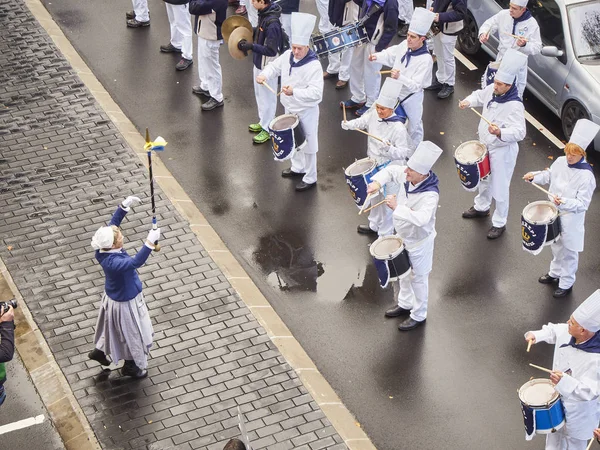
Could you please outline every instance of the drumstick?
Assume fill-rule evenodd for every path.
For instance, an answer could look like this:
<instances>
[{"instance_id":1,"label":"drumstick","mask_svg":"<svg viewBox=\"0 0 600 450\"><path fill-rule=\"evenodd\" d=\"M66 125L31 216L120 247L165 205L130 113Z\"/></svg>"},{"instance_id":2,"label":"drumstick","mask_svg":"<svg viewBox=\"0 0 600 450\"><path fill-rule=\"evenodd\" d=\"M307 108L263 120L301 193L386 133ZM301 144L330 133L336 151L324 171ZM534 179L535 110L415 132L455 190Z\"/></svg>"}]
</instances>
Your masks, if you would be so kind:
<instances>
[{"instance_id":1,"label":"drumstick","mask_svg":"<svg viewBox=\"0 0 600 450\"><path fill-rule=\"evenodd\" d=\"M385 141L382 139L367 132L363 130L359 129L356 129L354 130L362 133L379 141L385 144Z\"/></svg>"},{"instance_id":2,"label":"drumstick","mask_svg":"<svg viewBox=\"0 0 600 450\"><path fill-rule=\"evenodd\" d=\"M533 340L530 340L528 341L527 352L530 352L531 347L533 343Z\"/></svg>"},{"instance_id":3,"label":"drumstick","mask_svg":"<svg viewBox=\"0 0 600 450\"><path fill-rule=\"evenodd\" d=\"M508 36L510 36L516 39L521 39L527 42L528 42L528 39L524 37L515 35L510 33L506 32L503 31L502 33Z\"/></svg>"},{"instance_id":4,"label":"drumstick","mask_svg":"<svg viewBox=\"0 0 600 450\"><path fill-rule=\"evenodd\" d=\"M265 82L261 83L261 85L262 85L270 90L273 94L277 95L277 92L272 88Z\"/></svg>"},{"instance_id":5,"label":"drumstick","mask_svg":"<svg viewBox=\"0 0 600 450\"><path fill-rule=\"evenodd\" d=\"M379 72L381 74L391 74L392 72L392 70L384 70Z\"/></svg>"},{"instance_id":6,"label":"drumstick","mask_svg":"<svg viewBox=\"0 0 600 450\"><path fill-rule=\"evenodd\" d=\"M495 124L491 122L476 110L475 109L471 107L470 109L477 114L477 115L491 126L496 126Z\"/></svg>"},{"instance_id":7,"label":"drumstick","mask_svg":"<svg viewBox=\"0 0 600 450\"><path fill-rule=\"evenodd\" d=\"M594 441L594 438L592 438L589 443L586 449L586 450L590 450Z\"/></svg>"},{"instance_id":8,"label":"drumstick","mask_svg":"<svg viewBox=\"0 0 600 450\"><path fill-rule=\"evenodd\" d=\"M552 198L557 198L557 196L551 193L539 185L532 181L531 180L531 185L532 185L548 195L554 197ZM565 203L561 200L559 200L560 203Z\"/></svg>"},{"instance_id":9,"label":"drumstick","mask_svg":"<svg viewBox=\"0 0 600 450\"><path fill-rule=\"evenodd\" d=\"M549 369L529 363L530 366L540 370L548 373L551 374L553 373L553 371Z\"/></svg>"},{"instance_id":10,"label":"drumstick","mask_svg":"<svg viewBox=\"0 0 600 450\"><path fill-rule=\"evenodd\" d=\"M343 111L343 121L346 122L347 122L346 111L345 103L342 103Z\"/></svg>"},{"instance_id":11,"label":"drumstick","mask_svg":"<svg viewBox=\"0 0 600 450\"><path fill-rule=\"evenodd\" d=\"M364 210L359 211L359 215L360 215L364 212L368 212L374 208L383 204L387 201L387 198L376 204Z\"/></svg>"}]
</instances>

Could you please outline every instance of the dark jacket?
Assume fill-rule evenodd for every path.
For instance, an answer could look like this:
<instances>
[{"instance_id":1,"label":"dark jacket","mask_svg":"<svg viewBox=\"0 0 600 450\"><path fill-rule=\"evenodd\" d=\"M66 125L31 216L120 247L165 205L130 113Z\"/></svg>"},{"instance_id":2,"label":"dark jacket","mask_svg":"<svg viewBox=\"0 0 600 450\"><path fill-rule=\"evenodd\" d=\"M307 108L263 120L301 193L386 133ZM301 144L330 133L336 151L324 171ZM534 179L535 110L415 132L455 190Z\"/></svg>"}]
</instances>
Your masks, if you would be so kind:
<instances>
[{"instance_id":1,"label":"dark jacket","mask_svg":"<svg viewBox=\"0 0 600 450\"><path fill-rule=\"evenodd\" d=\"M331 24L335 26L339 27L343 26L344 18L345 7L347 3L352 0L329 0L328 13L329 19Z\"/></svg>"},{"instance_id":2,"label":"dark jacket","mask_svg":"<svg viewBox=\"0 0 600 450\"><path fill-rule=\"evenodd\" d=\"M8 322L0 322L0 388L2 388L4 383L6 380L6 373L4 363L9 362L14 357L14 330L15 326L13 321Z\"/></svg>"},{"instance_id":3,"label":"dark jacket","mask_svg":"<svg viewBox=\"0 0 600 450\"><path fill-rule=\"evenodd\" d=\"M467 13L467 0L434 0L432 6L434 12L439 14L439 23L441 30L444 34L453 35L457 34L462 28L462 23ZM456 26L454 31L449 30L452 26L452 22L461 22L460 26Z\"/></svg>"},{"instance_id":4,"label":"dark jacket","mask_svg":"<svg viewBox=\"0 0 600 450\"><path fill-rule=\"evenodd\" d=\"M379 52L387 48L397 31L399 10L398 7L398 0L385 0L384 7L369 17L364 23L365 28L370 41L376 43L376 51ZM367 0L352 0L361 7L359 14L359 20L365 16L367 12ZM379 25L379 20L383 14L383 30Z\"/></svg>"},{"instance_id":5,"label":"dark jacket","mask_svg":"<svg viewBox=\"0 0 600 450\"><path fill-rule=\"evenodd\" d=\"M254 29L253 38L254 43L252 47L253 55L253 62L255 67L262 70L264 68L266 57L274 57L278 54L282 44L282 28L280 20L281 12L281 7L277 4L272 4L263 10L258 12L258 26Z\"/></svg>"},{"instance_id":6,"label":"dark jacket","mask_svg":"<svg viewBox=\"0 0 600 450\"><path fill-rule=\"evenodd\" d=\"M282 12L280 13L285 14L290 14L293 12L299 12L299 8L300 0L282 0L279 2Z\"/></svg>"},{"instance_id":7,"label":"dark jacket","mask_svg":"<svg viewBox=\"0 0 600 450\"><path fill-rule=\"evenodd\" d=\"M208 40L222 40L221 26L225 19L228 5L228 0L191 0L189 4L189 12L195 16L194 21L194 31L198 36Z\"/></svg>"}]
</instances>

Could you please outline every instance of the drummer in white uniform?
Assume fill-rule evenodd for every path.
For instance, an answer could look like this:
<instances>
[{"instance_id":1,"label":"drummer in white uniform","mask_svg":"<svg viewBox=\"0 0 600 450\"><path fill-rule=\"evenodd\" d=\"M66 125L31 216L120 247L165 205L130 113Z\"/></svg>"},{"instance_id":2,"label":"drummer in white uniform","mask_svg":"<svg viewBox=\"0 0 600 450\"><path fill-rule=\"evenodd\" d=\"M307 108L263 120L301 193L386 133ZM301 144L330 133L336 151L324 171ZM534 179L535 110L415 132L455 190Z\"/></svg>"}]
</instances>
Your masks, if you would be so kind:
<instances>
[{"instance_id":1,"label":"drummer in white uniform","mask_svg":"<svg viewBox=\"0 0 600 450\"><path fill-rule=\"evenodd\" d=\"M417 146L423 139L424 134L422 117L423 113L423 101L424 95L423 91L431 82L431 74L433 66L433 60L425 43L426 35L432 24L435 13L424 8L416 8L409 26L406 40L397 45L387 48L380 52L370 55L369 60L376 61L381 64L392 67L391 77L402 81L403 88L399 95L400 103L408 118L408 131L414 145Z\"/></svg>"},{"instance_id":2,"label":"drummer in white uniform","mask_svg":"<svg viewBox=\"0 0 600 450\"><path fill-rule=\"evenodd\" d=\"M600 391L600 290L597 290L575 310L567 323L557 324L549 323L537 331L531 331L525 334L526 340L534 343L545 342L555 345L551 378L556 390L560 395L564 407L566 423L564 427L553 433L547 434L545 450L586 450L587 440L591 439L600 418L598 403Z\"/></svg>"},{"instance_id":3,"label":"drummer in white uniform","mask_svg":"<svg viewBox=\"0 0 600 450\"><path fill-rule=\"evenodd\" d=\"M295 153L291 160L292 164L290 169L283 170L282 176L286 178L293 177L303 177L301 182L296 186L296 191L305 191L317 185L317 167L319 104L322 100L324 83L321 65L314 51L310 49L309 42L316 20L316 16L304 13L292 13L292 26L291 49L287 50L264 69L256 78L257 83L262 83L268 79L281 76L282 93L280 99L286 113L298 115L306 137L306 144L302 150Z\"/></svg>"},{"instance_id":4,"label":"drummer in white uniform","mask_svg":"<svg viewBox=\"0 0 600 450\"><path fill-rule=\"evenodd\" d=\"M393 220L396 233L403 241L410 258L412 268L409 275L393 282L394 293L397 304L385 313L386 317L409 316L397 327L402 331L411 330L425 323L427 315L428 293L428 278L432 268L434 244L436 233L435 224L439 198L438 178L430 169L444 151L430 141L423 141L418 147L405 166L390 165L371 177L373 181L368 187L368 193L375 193L388 183L396 183L399 187L398 196L387 196L387 204L393 211Z\"/></svg>"},{"instance_id":5,"label":"drummer in white uniform","mask_svg":"<svg viewBox=\"0 0 600 450\"><path fill-rule=\"evenodd\" d=\"M479 139L487 148L489 153L491 174L478 185L479 193L475 198L473 206L462 214L462 218L469 219L489 216L492 198L496 201L496 208L492 218L492 226L487 235L488 239L498 239L505 231L509 208L509 195L510 183L518 155L518 142L525 138L526 128L523 103L519 96L515 82L516 75L527 62L527 56L510 48L506 53L493 83L483 89L475 91L459 103L460 108L483 106L483 117L488 120L481 119L478 128Z\"/></svg>"},{"instance_id":6,"label":"drummer in white uniform","mask_svg":"<svg viewBox=\"0 0 600 450\"><path fill-rule=\"evenodd\" d=\"M564 149L566 156L560 157L546 170L527 173L522 179L540 184L550 184L549 191L554 195L549 197L557 206L558 210L565 213L560 216L561 226L561 237L551 245L553 258L550 264L550 271L538 279L539 283L550 284L558 283L558 287L552 295L557 298L564 297L570 293L576 278L579 254L584 248L585 218L586 212L589 207L596 185L594 174L591 166L585 159L585 150L593 140L600 129L600 126L586 119L580 119L576 124L569 142Z\"/></svg>"},{"instance_id":7,"label":"drummer in white uniform","mask_svg":"<svg viewBox=\"0 0 600 450\"><path fill-rule=\"evenodd\" d=\"M383 85L374 108L370 108L367 113L359 118L341 123L342 129L349 130L362 129L386 142L384 143L371 137L368 138L367 156L375 161L378 167L384 167L391 163L405 166L407 160L414 151L414 147L410 146L406 127L395 113L395 108L398 102L398 97L403 85L401 81L388 78ZM369 225L358 225L357 232L364 234L376 234L383 236L393 234L394 228L392 217L392 211L385 204L372 209L369 214ZM370 205L374 205L382 199L378 196L371 197ZM386 193L392 193L389 189ZM365 209L369 206L365 205Z\"/></svg>"}]
</instances>

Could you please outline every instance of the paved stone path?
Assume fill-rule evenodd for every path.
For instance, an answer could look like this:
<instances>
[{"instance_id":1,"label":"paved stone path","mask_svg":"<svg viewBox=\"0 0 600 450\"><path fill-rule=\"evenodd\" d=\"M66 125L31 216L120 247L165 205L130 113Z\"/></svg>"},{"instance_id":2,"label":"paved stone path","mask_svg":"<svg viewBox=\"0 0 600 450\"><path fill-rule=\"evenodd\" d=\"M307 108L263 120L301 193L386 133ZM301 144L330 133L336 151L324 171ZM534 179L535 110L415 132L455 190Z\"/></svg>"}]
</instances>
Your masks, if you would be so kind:
<instances>
[{"instance_id":1,"label":"paved stone path","mask_svg":"<svg viewBox=\"0 0 600 450\"><path fill-rule=\"evenodd\" d=\"M122 137L22 2L6 0L0 4L0 253L103 447L107 448L189 449L194 448L220 449L228 439L238 435L237 405L243 408L254 449L342 449L346 446L256 320L241 301L188 226L159 188L157 193L159 220L163 233L162 252L153 254L140 272L156 334L148 378L139 382L121 378L117 371L103 371L85 355L91 349L98 306L104 279L89 244L95 229L106 221L125 195L140 194L146 201L127 216L122 226L130 254L141 246L150 224L147 172Z\"/></svg>"}]
</instances>

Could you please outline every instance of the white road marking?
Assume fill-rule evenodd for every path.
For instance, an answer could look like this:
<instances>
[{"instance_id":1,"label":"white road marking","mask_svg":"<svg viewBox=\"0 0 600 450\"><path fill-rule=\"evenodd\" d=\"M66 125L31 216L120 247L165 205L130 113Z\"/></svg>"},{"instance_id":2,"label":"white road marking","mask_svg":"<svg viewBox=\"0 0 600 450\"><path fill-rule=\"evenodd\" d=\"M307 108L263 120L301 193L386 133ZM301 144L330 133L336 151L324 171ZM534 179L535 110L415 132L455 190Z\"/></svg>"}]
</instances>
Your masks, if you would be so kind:
<instances>
[{"instance_id":1,"label":"white road marking","mask_svg":"<svg viewBox=\"0 0 600 450\"><path fill-rule=\"evenodd\" d=\"M565 144L548 130L536 119L530 114L525 110L525 116L526 120L545 136L549 140L560 149L565 149Z\"/></svg>"},{"instance_id":2,"label":"white road marking","mask_svg":"<svg viewBox=\"0 0 600 450\"><path fill-rule=\"evenodd\" d=\"M471 71L477 70L478 68L466 57L455 48L454 51L454 56L466 67Z\"/></svg>"},{"instance_id":3,"label":"white road marking","mask_svg":"<svg viewBox=\"0 0 600 450\"><path fill-rule=\"evenodd\" d=\"M0 426L0 435L21 429L29 427L35 425L43 423L45 419L45 415L37 415L39 416L29 418L8 424L6 425Z\"/></svg>"}]
</instances>

